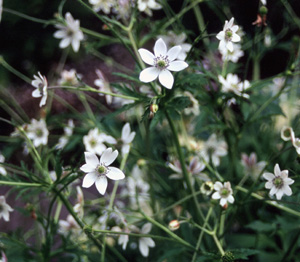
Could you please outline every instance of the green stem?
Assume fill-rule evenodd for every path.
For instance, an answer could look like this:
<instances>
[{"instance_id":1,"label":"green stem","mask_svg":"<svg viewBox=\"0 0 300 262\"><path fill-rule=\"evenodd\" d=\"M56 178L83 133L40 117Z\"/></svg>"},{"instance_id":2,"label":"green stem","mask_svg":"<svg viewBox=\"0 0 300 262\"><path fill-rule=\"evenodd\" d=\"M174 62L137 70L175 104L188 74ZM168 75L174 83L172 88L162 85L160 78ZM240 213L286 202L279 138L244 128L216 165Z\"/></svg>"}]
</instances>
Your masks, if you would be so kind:
<instances>
[{"instance_id":1,"label":"green stem","mask_svg":"<svg viewBox=\"0 0 300 262\"><path fill-rule=\"evenodd\" d=\"M141 211L140 211L142 214L146 219L147 220L164 231L174 239L178 242L187 247L191 249L195 250L195 249L192 245L181 238L175 234L166 227L159 223L155 220L148 216L144 213Z\"/></svg>"},{"instance_id":2,"label":"green stem","mask_svg":"<svg viewBox=\"0 0 300 262\"><path fill-rule=\"evenodd\" d=\"M216 234L215 232L212 236L216 245L219 250L219 252L221 253L222 257L225 253L221 244L216 235Z\"/></svg>"},{"instance_id":3,"label":"green stem","mask_svg":"<svg viewBox=\"0 0 300 262\"><path fill-rule=\"evenodd\" d=\"M113 96L118 97L129 100L134 100L136 101L140 99L136 97L127 96L119 94L108 92L101 91L92 87L88 86L79 87L69 86L52 86L47 89L68 89L73 90L84 91L98 93L106 95L110 95Z\"/></svg>"},{"instance_id":4,"label":"green stem","mask_svg":"<svg viewBox=\"0 0 300 262\"><path fill-rule=\"evenodd\" d=\"M187 172L185 160L179 141L177 131L175 127L174 123L172 119L167 111L165 111L165 114L166 116L172 131L175 144L179 159L184 177L186 183L193 196L194 204L195 205L198 217L198 219L203 218L203 215L201 211L199 206L194 188L191 183L188 172Z\"/></svg>"},{"instance_id":5,"label":"green stem","mask_svg":"<svg viewBox=\"0 0 300 262\"><path fill-rule=\"evenodd\" d=\"M26 76L15 69L6 62L2 56L0 56L0 64L9 71L24 81L30 84L32 80Z\"/></svg>"},{"instance_id":6,"label":"green stem","mask_svg":"<svg viewBox=\"0 0 300 262\"><path fill-rule=\"evenodd\" d=\"M220 242L223 247L224 243L224 239L223 237L224 231L224 227L226 215L226 211L224 209L221 214L221 217L219 227L219 235L222 239L221 238Z\"/></svg>"},{"instance_id":7,"label":"green stem","mask_svg":"<svg viewBox=\"0 0 300 262\"><path fill-rule=\"evenodd\" d=\"M17 11L6 8L3 8L3 12L6 12L23 18L34 22L45 24L50 24L55 22L50 22L47 20L45 20L29 16L24 14Z\"/></svg>"},{"instance_id":8,"label":"green stem","mask_svg":"<svg viewBox=\"0 0 300 262\"><path fill-rule=\"evenodd\" d=\"M197 257L197 253L200 248L204 233L204 232L205 231L201 230L196 246L196 250L193 255L192 261L190 262L195 262ZM208 211L207 215L203 224L203 228L205 228L207 225L212 212L213 211L213 207L210 207Z\"/></svg>"},{"instance_id":9,"label":"green stem","mask_svg":"<svg viewBox=\"0 0 300 262\"><path fill-rule=\"evenodd\" d=\"M19 182L7 181L1 181L0 179L0 185L4 185L17 186L21 186L36 187L40 187L44 186L42 184L34 183Z\"/></svg>"},{"instance_id":10,"label":"green stem","mask_svg":"<svg viewBox=\"0 0 300 262\"><path fill-rule=\"evenodd\" d=\"M206 32L205 25L202 13L198 4L193 6L193 10L196 18L199 30L201 32L203 39L203 41L207 48L209 46L210 42ZM193 1L194 3L198 1Z\"/></svg>"},{"instance_id":11,"label":"green stem","mask_svg":"<svg viewBox=\"0 0 300 262\"><path fill-rule=\"evenodd\" d=\"M254 56L253 61L253 73L252 78L255 82L256 81L260 79L260 61L259 56L255 55L257 56Z\"/></svg>"},{"instance_id":12,"label":"green stem","mask_svg":"<svg viewBox=\"0 0 300 262\"><path fill-rule=\"evenodd\" d=\"M255 193L251 193L250 195L255 198L260 200L264 200L266 203L279 209L285 211L289 213L297 216L300 217L300 212L296 211L292 209L281 205L273 201L267 200L265 200L265 198ZM248 193L249 191L243 187L237 186L234 188L245 193Z\"/></svg>"}]
</instances>

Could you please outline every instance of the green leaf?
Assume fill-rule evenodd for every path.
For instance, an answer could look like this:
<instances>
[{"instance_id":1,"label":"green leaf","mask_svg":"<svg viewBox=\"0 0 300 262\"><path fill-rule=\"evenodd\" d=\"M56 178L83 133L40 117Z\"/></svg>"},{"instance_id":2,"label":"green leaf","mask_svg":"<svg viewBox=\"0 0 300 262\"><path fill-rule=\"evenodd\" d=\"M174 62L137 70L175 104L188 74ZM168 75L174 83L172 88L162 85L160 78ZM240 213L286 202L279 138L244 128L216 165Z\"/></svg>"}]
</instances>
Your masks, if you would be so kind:
<instances>
[{"instance_id":1,"label":"green leaf","mask_svg":"<svg viewBox=\"0 0 300 262\"><path fill-rule=\"evenodd\" d=\"M260 252L260 251L252 249L250 249L240 248L242 249L230 250L234 255L234 258L237 259L243 259L248 260L248 257L253 255L261 253Z\"/></svg>"},{"instance_id":2,"label":"green leaf","mask_svg":"<svg viewBox=\"0 0 300 262\"><path fill-rule=\"evenodd\" d=\"M265 223L261 221L257 220L255 221L254 221L246 226L246 228L249 228L255 231L260 232L267 232L272 231L276 229L276 225L274 224Z\"/></svg>"}]
</instances>

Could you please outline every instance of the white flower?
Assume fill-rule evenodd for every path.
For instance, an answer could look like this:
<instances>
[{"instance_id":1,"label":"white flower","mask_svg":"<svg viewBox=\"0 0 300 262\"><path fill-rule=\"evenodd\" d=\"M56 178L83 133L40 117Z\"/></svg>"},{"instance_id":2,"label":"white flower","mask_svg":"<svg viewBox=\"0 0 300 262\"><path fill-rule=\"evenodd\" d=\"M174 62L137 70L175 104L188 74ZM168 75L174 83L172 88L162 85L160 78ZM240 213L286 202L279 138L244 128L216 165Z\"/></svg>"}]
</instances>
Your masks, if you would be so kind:
<instances>
[{"instance_id":1,"label":"white flower","mask_svg":"<svg viewBox=\"0 0 300 262\"><path fill-rule=\"evenodd\" d=\"M188 115L191 114L195 115L196 116L200 114L199 103L197 99L188 91L184 91L183 95L188 97L190 101L191 102L189 106L184 109L184 114Z\"/></svg>"},{"instance_id":2,"label":"white flower","mask_svg":"<svg viewBox=\"0 0 300 262\"><path fill-rule=\"evenodd\" d=\"M58 228L59 233L64 234L62 235L67 235L71 233L75 233L76 235L80 234L81 230L80 226L78 224L75 219L74 219L72 215L68 215L66 220L59 220L58 225L59 223L59 230Z\"/></svg>"},{"instance_id":3,"label":"white flower","mask_svg":"<svg viewBox=\"0 0 300 262\"><path fill-rule=\"evenodd\" d=\"M70 137L72 136L74 127L74 123L72 119L69 119L68 122L67 126L64 127L64 134L63 136L59 138L58 144L56 146L57 149L61 149L65 147L65 146L68 142Z\"/></svg>"},{"instance_id":4,"label":"white flower","mask_svg":"<svg viewBox=\"0 0 300 262\"><path fill-rule=\"evenodd\" d=\"M280 200L284 194L288 196L292 195L292 189L288 186L294 183L294 179L288 178L288 170L283 170L281 171L279 166L277 163L274 168L274 174L272 173L264 173L263 176L267 181L264 188L271 189L269 193L272 197L275 193L277 200Z\"/></svg>"},{"instance_id":5,"label":"white flower","mask_svg":"<svg viewBox=\"0 0 300 262\"><path fill-rule=\"evenodd\" d=\"M227 200L229 203L233 203L234 202L234 198L232 195L233 192L231 186L230 182L226 182L223 184L220 182L216 182L214 185L214 189L217 191L212 195L212 199L220 199L220 204L223 208L227 203Z\"/></svg>"},{"instance_id":6,"label":"white flower","mask_svg":"<svg viewBox=\"0 0 300 262\"><path fill-rule=\"evenodd\" d=\"M102 72L98 69L95 70L97 71L95 71L98 77L99 78L95 80L94 83L98 88L99 86L99 91L107 92L111 93L110 85L108 81L105 78ZM112 96L110 95L105 95L105 97L107 104L111 104L112 102ZM99 93L100 96L103 96L104 94Z\"/></svg>"},{"instance_id":7,"label":"white flower","mask_svg":"<svg viewBox=\"0 0 300 262\"><path fill-rule=\"evenodd\" d=\"M267 5L267 0L260 0L263 5Z\"/></svg>"},{"instance_id":8,"label":"white flower","mask_svg":"<svg viewBox=\"0 0 300 262\"><path fill-rule=\"evenodd\" d=\"M286 80L286 78L284 77L277 77L273 79L273 83L270 87L271 94L274 96L277 93L284 87Z\"/></svg>"},{"instance_id":9,"label":"white flower","mask_svg":"<svg viewBox=\"0 0 300 262\"><path fill-rule=\"evenodd\" d=\"M231 52L233 51L233 43L231 42L238 42L241 40L240 36L235 32L237 32L239 28L237 25L233 25L234 20L233 16L228 23L227 19L226 21L222 31L219 32L216 37L219 41L220 39L219 48L220 50L226 48Z\"/></svg>"},{"instance_id":10,"label":"white flower","mask_svg":"<svg viewBox=\"0 0 300 262\"><path fill-rule=\"evenodd\" d=\"M195 178L197 178L203 181L207 181L209 180L208 176L204 173L201 172L205 169L205 165L204 163L200 161L198 157L193 157L190 161L189 165L186 168L188 172L191 176L191 183L194 184L195 182ZM175 160L174 162L174 166L172 163L168 163L168 165L175 173L169 176L171 177L168 178L173 179L183 179L183 173L181 165L179 161L177 160Z\"/></svg>"},{"instance_id":11,"label":"white flower","mask_svg":"<svg viewBox=\"0 0 300 262\"><path fill-rule=\"evenodd\" d=\"M225 141L218 141L216 135L217 134L212 134L206 142L205 142L200 150L199 155L201 157L207 162L209 162L211 158L212 163L216 166L219 166L220 164L220 157L227 155L227 145Z\"/></svg>"},{"instance_id":12,"label":"white flower","mask_svg":"<svg viewBox=\"0 0 300 262\"><path fill-rule=\"evenodd\" d=\"M130 149L130 145L134 138L136 133L131 131L129 123L127 123L123 126L122 131L121 140L123 144L122 145L122 153L123 155L128 154Z\"/></svg>"},{"instance_id":13,"label":"white flower","mask_svg":"<svg viewBox=\"0 0 300 262\"><path fill-rule=\"evenodd\" d=\"M27 127L27 131L26 131L28 138L29 138L33 141L33 145L36 147L37 147L41 145L47 145L48 141L48 139L49 131L47 130L46 123L44 119L42 119L39 121L35 120L37 119L32 119L30 124Z\"/></svg>"},{"instance_id":14,"label":"white flower","mask_svg":"<svg viewBox=\"0 0 300 262\"><path fill-rule=\"evenodd\" d=\"M220 75L218 77L219 81L222 85L222 91L225 92L232 92L239 96L246 98L249 98L249 95L244 92L250 87L250 84L248 80L243 81L245 82L240 82L240 80L237 75L229 73L226 77L226 79L224 79L224 77Z\"/></svg>"},{"instance_id":15,"label":"white flower","mask_svg":"<svg viewBox=\"0 0 300 262\"><path fill-rule=\"evenodd\" d=\"M184 43L186 39L186 35L183 31L181 34L177 35L173 32L172 31L168 31L167 35L162 35L158 36L158 38L162 38L163 40L166 44L168 48L175 46L179 46L182 48L177 58L179 60L185 60L186 57L192 46L191 44L185 43Z\"/></svg>"},{"instance_id":16,"label":"white flower","mask_svg":"<svg viewBox=\"0 0 300 262\"><path fill-rule=\"evenodd\" d=\"M111 136L105 134L100 132L98 128L93 128L95 129L90 130L88 134L82 138L85 146L86 151L100 155L101 155L106 148L107 148L104 142L111 144L115 144L117 143L116 139Z\"/></svg>"},{"instance_id":17,"label":"white flower","mask_svg":"<svg viewBox=\"0 0 300 262\"><path fill-rule=\"evenodd\" d=\"M81 217L82 218L84 214L84 196L82 191L80 187L78 186L76 186L77 194L77 202L74 206L73 208L76 213L78 213L79 217Z\"/></svg>"},{"instance_id":18,"label":"white flower","mask_svg":"<svg viewBox=\"0 0 300 262\"><path fill-rule=\"evenodd\" d=\"M293 141L293 145L296 150L298 155L300 155L300 139L299 138L295 138Z\"/></svg>"},{"instance_id":19,"label":"white flower","mask_svg":"<svg viewBox=\"0 0 300 262\"><path fill-rule=\"evenodd\" d=\"M257 162L257 158L256 153L252 152L249 157L246 154L242 153L242 165L244 166L246 175L252 175L250 176L254 179L257 179L260 174L265 167L267 163L264 161Z\"/></svg>"},{"instance_id":20,"label":"white flower","mask_svg":"<svg viewBox=\"0 0 300 262\"><path fill-rule=\"evenodd\" d=\"M31 85L37 88L32 92L32 96L36 98L42 97L42 98L39 105L41 107L46 104L47 96L47 92L48 84L47 80L45 76L42 76L40 72L38 72L38 76L34 75L34 80L32 80Z\"/></svg>"},{"instance_id":21,"label":"white flower","mask_svg":"<svg viewBox=\"0 0 300 262\"><path fill-rule=\"evenodd\" d=\"M62 39L59 45L60 48L65 48L71 44L74 51L75 52L79 51L80 43L84 38L84 36L80 28L80 22L79 20L75 20L69 12L67 12L65 16L66 24L67 25L64 25L58 24L54 26L59 29L59 30L55 32L54 37L60 39Z\"/></svg>"},{"instance_id":22,"label":"white flower","mask_svg":"<svg viewBox=\"0 0 300 262\"><path fill-rule=\"evenodd\" d=\"M151 239L153 238L146 237L142 237L140 238L139 239L139 249L141 253L144 257L148 257L149 253L149 247L155 247L155 242ZM151 223L147 223L142 227L141 232L143 234L147 234L151 231L152 225Z\"/></svg>"},{"instance_id":23,"label":"white flower","mask_svg":"<svg viewBox=\"0 0 300 262\"><path fill-rule=\"evenodd\" d=\"M70 69L72 70L63 70L61 73L61 77L58 81L58 84L61 85L70 85L75 86L79 84L78 78L81 79L82 75L77 73L75 69Z\"/></svg>"},{"instance_id":24,"label":"white flower","mask_svg":"<svg viewBox=\"0 0 300 262\"><path fill-rule=\"evenodd\" d=\"M293 128L285 126L283 126L281 130L281 138L285 141L287 141L291 140L293 142L295 139L295 135L293 129Z\"/></svg>"},{"instance_id":25,"label":"white flower","mask_svg":"<svg viewBox=\"0 0 300 262\"><path fill-rule=\"evenodd\" d=\"M222 56L222 60L225 61L232 61L233 63L237 63L240 57L241 57L245 54L244 53L241 49L241 45L237 44L233 44L233 50L231 51L226 48L220 48L219 50Z\"/></svg>"},{"instance_id":26,"label":"white flower","mask_svg":"<svg viewBox=\"0 0 300 262\"><path fill-rule=\"evenodd\" d=\"M79 169L88 174L84 178L82 186L86 188L90 187L95 183L96 187L100 194L104 195L107 187L107 177L113 180L120 180L125 178L124 173L119 169L115 167L111 167L110 164L115 161L118 155L118 150L112 151L112 148L109 148L104 151L99 160L95 154L89 152L85 152L85 157L86 163Z\"/></svg>"},{"instance_id":27,"label":"white flower","mask_svg":"<svg viewBox=\"0 0 300 262\"><path fill-rule=\"evenodd\" d=\"M161 38L156 41L154 48L154 54L153 54L147 50L142 48L138 50L141 57L143 61L147 64L151 65L151 67L145 69L141 72L139 77L140 81L147 83L154 81L158 77L160 83L166 88L171 89L173 85L174 81L173 75L169 71L180 71L188 67L187 63L183 61L175 60L178 56L182 48L179 46L172 47L168 52L166 45Z\"/></svg>"},{"instance_id":28,"label":"white flower","mask_svg":"<svg viewBox=\"0 0 300 262\"><path fill-rule=\"evenodd\" d=\"M138 7L139 11L144 12L148 15L151 16L152 16L152 12L151 9L156 10L158 10L162 8L163 7L159 4L154 1L156 0L138 0Z\"/></svg>"},{"instance_id":29,"label":"white flower","mask_svg":"<svg viewBox=\"0 0 300 262\"><path fill-rule=\"evenodd\" d=\"M3 218L6 222L9 221L9 212L11 212L14 210L6 203L5 196L0 196L0 220L3 216Z\"/></svg>"},{"instance_id":30,"label":"white flower","mask_svg":"<svg viewBox=\"0 0 300 262\"><path fill-rule=\"evenodd\" d=\"M272 43L272 39L270 34L265 34L264 39L264 44L266 47L270 47Z\"/></svg>"},{"instance_id":31,"label":"white flower","mask_svg":"<svg viewBox=\"0 0 300 262\"><path fill-rule=\"evenodd\" d=\"M5 157L0 153L0 174L6 176L7 174L6 170L5 169L1 164L2 163L6 162L5 161Z\"/></svg>"},{"instance_id":32,"label":"white flower","mask_svg":"<svg viewBox=\"0 0 300 262\"><path fill-rule=\"evenodd\" d=\"M95 12L99 12L101 9L105 14L109 14L111 9L113 6L115 1L111 0L89 0L89 3L93 5L93 9Z\"/></svg>"}]
</instances>

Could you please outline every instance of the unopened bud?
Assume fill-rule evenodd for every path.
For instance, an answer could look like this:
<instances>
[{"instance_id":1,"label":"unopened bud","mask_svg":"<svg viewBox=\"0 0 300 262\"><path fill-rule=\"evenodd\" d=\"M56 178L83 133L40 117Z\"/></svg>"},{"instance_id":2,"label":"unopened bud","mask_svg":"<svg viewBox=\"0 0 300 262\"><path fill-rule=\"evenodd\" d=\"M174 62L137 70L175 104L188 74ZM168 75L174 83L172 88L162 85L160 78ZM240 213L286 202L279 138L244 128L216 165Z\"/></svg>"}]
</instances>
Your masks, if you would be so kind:
<instances>
[{"instance_id":1,"label":"unopened bud","mask_svg":"<svg viewBox=\"0 0 300 262\"><path fill-rule=\"evenodd\" d=\"M177 220L174 220L170 221L168 226L171 231L175 231L175 230L179 229L180 225L179 221Z\"/></svg>"},{"instance_id":2,"label":"unopened bud","mask_svg":"<svg viewBox=\"0 0 300 262\"><path fill-rule=\"evenodd\" d=\"M151 104L150 107L150 112L155 113L157 112L159 108L157 104Z\"/></svg>"},{"instance_id":3,"label":"unopened bud","mask_svg":"<svg viewBox=\"0 0 300 262\"><path fill-rule=\"evenodd\" d=\"M262 16L266 15L268 12L268 10L266 6L262 6L261 8L260 6L259 12Z\"/></svg>"},{"instance_id":4,"label":"unopened bud","mask_svg":"<svg viewBox=\"0 0 300 262\"><path fill-rule=\"evenodd\" d=\"M181 213L183 208L181 207L183 206L178 205L174 207L173 210L176 216L179 217Z\"/></svg>"},{"instance_id":5,"label":"unopened bud","mask_svg":"<svg viewBox=\"0 0 300 262\"><path fill-rule=\"evenodd\" d=\"M227 203L221 207L223 208L221 209L226 210L228 208L228 204Z\"/></svg>"},{"instance_id":6,"label":"unopened bud","mask_svg":"<svg viewBox=\"0 0 300 262\"><path fill-rule=\"evenodd\" d=\"M137 161L137 165L140 167L142 167L146 165L146 160L144 159L140 159Z\"/></svg>"}]
</instances>

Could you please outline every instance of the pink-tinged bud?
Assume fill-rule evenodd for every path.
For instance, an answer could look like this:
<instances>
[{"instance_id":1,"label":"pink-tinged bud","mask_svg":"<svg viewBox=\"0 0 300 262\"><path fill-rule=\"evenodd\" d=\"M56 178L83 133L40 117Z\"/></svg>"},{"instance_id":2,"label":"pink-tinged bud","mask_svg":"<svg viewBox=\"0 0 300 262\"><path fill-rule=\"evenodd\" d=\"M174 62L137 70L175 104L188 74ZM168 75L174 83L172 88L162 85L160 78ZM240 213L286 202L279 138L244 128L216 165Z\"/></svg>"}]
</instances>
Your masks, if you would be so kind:
<instances>
[{"instance_id":1,"label":"pink-tinged bud","mask_svg":"<svg viewBox=\"0 0 300 262\"><path fill-rule=\"evenodd\" d=\"M158 110L159 108L157 104L151 104L150 107L150 112L154 113L155 114Z\"/></svg>"},{"instance_id":2,"label":"pink-tinged bud","mask_svg":"<svg viewBox=\"0 0 300 262\"><path fill-rule=\"evenodd\" d=\"M180 225L179 221L177 220L174 220L170 221L168 226L171 231L175 231L175 230L179 229Z\"/></svg>"}]
</instances>

